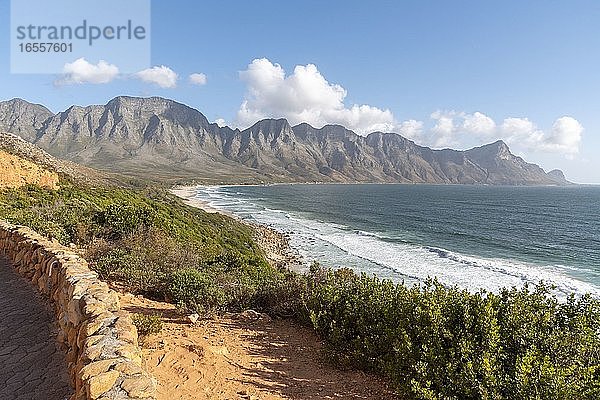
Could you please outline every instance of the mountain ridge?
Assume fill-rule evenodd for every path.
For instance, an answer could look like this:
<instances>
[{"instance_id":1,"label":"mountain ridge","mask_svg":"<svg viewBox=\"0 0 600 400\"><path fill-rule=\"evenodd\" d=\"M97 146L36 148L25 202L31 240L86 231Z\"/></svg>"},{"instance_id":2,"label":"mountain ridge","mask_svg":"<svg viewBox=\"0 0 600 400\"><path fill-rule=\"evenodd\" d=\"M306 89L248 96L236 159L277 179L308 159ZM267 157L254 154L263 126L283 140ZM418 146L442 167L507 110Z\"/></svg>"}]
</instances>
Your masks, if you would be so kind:
<instances>
[{"instance_id":1,"label":"mountain ridge","mask_svg":"<svg viewBox=\"0 0 600 400\"><path fill-rule=\"evenodd\" d=\"M200 111L176 101L159 97L117 96L104 105L72 106L54 115L44 106L17 99L0 102L0 129L20 136L57 157L96 168L135 175L148 174L164 178L198 179L209 183L306 182L436 183L445 184L558 185L568 184L561 170L548 172L512 154L505 142L499 141L467 150L433 149L419 145L396 133L373 132L364 137L340 125L326 125L318 129L305 122L292 127L286 119L264 119L243 130L220 126L210 122Z\"/></svg>"}]
</instances>

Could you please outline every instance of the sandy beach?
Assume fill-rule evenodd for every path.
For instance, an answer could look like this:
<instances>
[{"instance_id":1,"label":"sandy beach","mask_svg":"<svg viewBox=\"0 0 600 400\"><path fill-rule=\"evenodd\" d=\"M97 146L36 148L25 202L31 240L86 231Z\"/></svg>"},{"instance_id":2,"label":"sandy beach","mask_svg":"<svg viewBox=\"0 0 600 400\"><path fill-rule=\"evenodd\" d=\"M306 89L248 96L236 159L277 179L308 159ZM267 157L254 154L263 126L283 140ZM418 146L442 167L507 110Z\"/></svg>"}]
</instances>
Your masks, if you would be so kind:
<instances>
[{"instance_id":1,"label":"sandy beach","mask_svg":"<svg viewBox=\"0 0 600 400\"><path fill-rule=\"evenodd\" d=\"M195 186L178 186L171 189L170 188L170 192L184 201L184 203L190 206L201 209L209 213L219 213L230 216L236 218L238 218L231 214L217 209L211 206L206 202L199 199L195 197Z\"/></svg>"},{"instance_id":2,"label":"sandy beach","mask_svg":"<svg viewBox=\"0 0 600 400\"><path fill-rule=\"evenodd\" d=\"M196 186L179 186L171 189L170 192L183 200L185 204L202 210L209 213L219 213L236 219L252 228L254 232L254 239L264 252L267 259L272 266L276 268L285 268L298 271L302 266L302 259L299 253L290 247L288 235L282 233L271 227L264 225L246 221L233 214L213 207L208 202L195 198Z\"/></svg>"}]
</instances>

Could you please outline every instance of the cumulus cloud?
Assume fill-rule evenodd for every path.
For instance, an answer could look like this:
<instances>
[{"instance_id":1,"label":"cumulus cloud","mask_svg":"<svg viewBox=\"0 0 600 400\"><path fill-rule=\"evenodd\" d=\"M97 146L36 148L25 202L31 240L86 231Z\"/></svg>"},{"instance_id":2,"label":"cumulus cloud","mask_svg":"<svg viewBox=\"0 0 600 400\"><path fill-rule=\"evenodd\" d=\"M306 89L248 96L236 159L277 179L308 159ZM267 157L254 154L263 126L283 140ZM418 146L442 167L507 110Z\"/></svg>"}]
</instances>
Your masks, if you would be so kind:
<instances>
[{"instance_id":1,"label":"cumulus cloud","mask_svg":"<svg viewBox=\"0 0 600 400\"><path fill-rule=\"evenodd\" d=\"M505 118L499 128L499 135L510 144L517 143L525 146L526 147L534 147L542 143L544 139L544 132L538 128L534 123L527 118Z\"/></svg>"},{"instance_id":2,"label":"cumulus cloud","mask_svg":"<svg viewBox=\"0 0 600 400\"><path fill-rule=\"evenodd\" d=\"M189 82L193 84L202 86L206 84L207 82L207 78L206 74L202 73L194 73L189 76Z\"/></svg>"},{"instance_id":3,"label":"cumulus cloud","mask_svg":"<svg viewBox=\"0 0 600 400\"><path fill-rule=\"evenodd\" d=\"M421 121L419 121L412 119L399 123L396 127L396 133L398 133L405 137L410 139L414 139L420 137L422 133L424 123Z\"/></svg>"},{"instance_id":4,"label":"cumulus cloud","mask_svg":"<svg viewBox=\"0 0 600 400\"><path fill-rule=\"evenodd\" d=\"M178 76L173 70L166 66L162 65L163 66L157 66L150 68L138 72L133 76L145 82L155 84L162 88L175 88L178 80Z\"/></svg>"},{"instance_id":5,"label":"cumulus cloud","mask_svg":"<svg viewBox=\"0 0 600 400\"><path fill-rule=\"evenodd\" d=\"M494 120L488 116L480 112L469 113L452 111L443 111L437 110L429 116L436 123L430 132L430 144L439 147L457 146L469 138L477 140L492 138L497 132L497 126Z\"/></svg>"},{"instance_id":6,"label":"cumulus cloud","mask_svg":"<svg viewBox=\"0 0 600 400\"><path fill-rule=\"evenodd\" d=\"M63 68L63 76L58 81L54 82L59 85L70 84L83 84L87 83L96 84L103 84L108 83L115 79L119 74L119 70L116 65L110 64L103 60L100 60L96 65L89 62L84 58L80 58L71 63L66 63Z\"/></svg>"},{"instance_id":7,"label":"cumulus cloud","mask_svg":"<svg viewBox=\"0 0 600 400\"><path fill-rule=\"evenodd\" d=\"M293 124L307 122L318 127L328 124L340 124L359 133L367 133L375 131L392 131L397 124L391 111L368 105L355 105L348 107L343 103L348 93L342 86L328 82L314 64L297 65L289 76L280 65L272 62L265 58L253 60L246 70L240 72L240 78L247 84L247 93L237 114L238 124L243 125L249 125L262 118L273 117L284 117Z\"/></svg>"},{"instance_id":8,"label":"cumulus cloud","mask_svg":"<svg viewBox=\"0 0 600 400\"><path fill-rule=\"evenodd\" d=\"M491 136L495 133L496 129L496 124L493 119L484 114L480 112L476 112L472 114L463 114L463 118L462 129L469 133L485 136Z\"/></svg>"},{"instance_id":9,"label":"cumulus cloud","mask_svg":"<svg viewBox=\"0 0 600 400\"><path fill-rule=\"evenodd\" d=\"M456 131L456 127L454 121L456 114L454 111L446 112L436 111L430 115L430 118L435 121L435 125L431 130L432 135L431 144L436 147L450 147L459 144L455 137Z\"/></svg>"},{"instance_id":10,"label":"cumulus cloud","mask_svg":"<svg viewBox=\"0 0 600 400\"><path fill-rule=\"evenodd\" d=\"M226 120L222 118L218 118L213 122L216 123L219 127L223 127L227 126Z\"/></svg>"},{"instance_id":11,"label":"cumulus cloud","mask_svg":"<svg viewBox=\"0 0 600 400\"><path fill-rule=\"evenodd\" d=\"M435 147L466 147L483 144L493 139L501 139L518 149L526 151L550 152L559 153L571 158L579 152L584 127L575 119L568 116L561 117L556 120L549 132L545 132L532 121L527 118L519 117L508 117L498 124L490 117L480 112L469 114L464 112L446 111L436 111L430 115L434 125L427 135L426 143Z\"/></svg>"},{"instance_id":12,"label":"cumulus cloud","mask_svg":"<svg viewBox=\"0 0 600 400\"><path fill-rule=\"evenodd\" d=\"M565 153L568 157L572 157L579 152L579 149L584 129L580 122L573 118L568 116L563 116L555 121L549 134L544 143L546 148L550 150Z\"/></svg>"},{"instance_id":13,"label":"cumulus cloud","mask_svg":"<svg viewBox=\"0 0 600 400\"><path fill-rule=\"evenodd\" d=\"M365 134L376 131L392 131L423 144L437 148L450 147L463 149L487 143L497 139L503 139L518 151L551 152L560 153L568 157L578 153L584 128L576 119L566 116L557 119L549 131L545 132L527 118L510 117L498 122L479 110L471 113L459 111L435 111L430 116L431 125L414 119L398 122L390 110L367 105L346 105L347 90L338 84L330 83L320 72L314 64L298 65L289 74L278 64L263 58L253 60L244 71L240 71L240 78L247 84L247 92L237 114L237 125L247 126L261 119L271 117L284 117L292 124L305 122L318 127L328 124L340 124L360 134Z\"/></svg>"}]
</instances>

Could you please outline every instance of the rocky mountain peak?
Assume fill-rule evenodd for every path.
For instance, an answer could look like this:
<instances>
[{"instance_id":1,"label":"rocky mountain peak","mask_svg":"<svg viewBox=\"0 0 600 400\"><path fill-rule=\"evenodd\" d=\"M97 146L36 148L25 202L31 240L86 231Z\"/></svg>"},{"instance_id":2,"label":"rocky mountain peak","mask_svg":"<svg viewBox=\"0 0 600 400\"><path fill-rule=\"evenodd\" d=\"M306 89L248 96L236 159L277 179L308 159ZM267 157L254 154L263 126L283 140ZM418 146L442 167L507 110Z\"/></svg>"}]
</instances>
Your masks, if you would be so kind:
<instances>
[{"instance_id":1,"label":"rocky mountain peak","mask_svg":"<svg viewBox=\"0 0 600 400\"><path fill-rule=\"evenodd\" d=\"M257 122L246 130L259 131L279 131L279 132L288 130L288 131L292 129L290 123L285 119L282 118L278 119L264 119Z\"/></svg>"},{"instance_id":2,"label":"rocky mountain peak","mask_svg":"<svg viewBox=\"0 0 600 400\"><path fill-rule=\"evenodd\" d=\"M332 140L348 139L354 141L359 137L356 133L340 125L330 124L320 128L316 128L307 123L301 123L292 128L297 137L306 140L313 140L322 141L327 139Z\"/></svg>"},{"instance_id":3,"label":"rocky mountain peak","mask_svg":"<svg viewBox=\"0 0 600 400\"><path fill-rule=\"evenodd\" d=\"M0 130L17 134L29 141L35 140L37 134L37 130L41 127L44 121L51 117L53 113L43 105L30 103L20 98L15 98L7 101L0 102Z\"/></svg>"},{"instance_id":4,"label":"rocky mountain peak","mask_svg":"<svg viewBox=\"0 0 600 400\"><path fill-rule=\"evenodd\" d=\"M281 141L287 143L289 143L296 139L292 127L286 119L264 119L256 123L242 132L248 135L254 140L258 142L265 141L263 142L271 143L275 141Z\"/></svg>"},{"instance_id":5,"label":"rocky mountain peak","mask_svg":"<svg viewBox=\"0 0 600 400\"><path fill-rule=\"evenodd\" d=\"M568 182L563 172L564 171L562 171L558 169L550 170L547 174L550 178L554 179L557 183L563 184Z\"/></svg>"},{"instance_id":6,"label":"rocky mountain peak","mask_svg":"<svg viewBox=\"0 0 600 400\"><path fill-rule=\"evenodd\" d=\"M150 97L146 98L123 96L118 96L109 101L104 107L115 116L132 119L148 119L152 117L157 117L180 125L189 126L196 126L207 127L209 123L205 116L198 111L186 105L176 102L172 100L159 97Z\"/></svg>"},{"instance_id":7,"label":"rocky mountain peak","mask_svg":"<svg viewBox=\"0 0 600 400\"><path fill-rule=\"evenodd\" d=\"M516 157L511 153L511 152L507 144L502 140L498 140L492 143L477 147L467 150L467 152L476 157L481 157L490 160L510 160Z\"/></svg>"},{"instance_id":8,"label":"rocky mountain peak","mask_svg":"<svg viewBox=\"0 0 600 400\"><path fill-rule=\"evenodd\" d=\"M145 174L153 171L162 177L167 170L196 179L209 177L214 181L237 181L243 174L253 181L288 182L396 182L531 185L566 184L558 173L548 174L538 166L512 154L505 142L499 141L465 151L433 149L419 145L395 133L375 132L363 137L340 125L328 125L318 128L304 123L291 127L286 119L265 119L242 131L210 124L204 115L197 110L175 101L158 97L143 98L120 96L103 105L82 107L74 106L55 116L44 107L17 100L0 103L0 128L15 133L57 156L91 166L118 171L138 170Z\"/></svg>"},{"instance_id":9,"label":"rocky mountain peak","mask_svg":"<svg viewBox=\"0 0 600 400\"><path fill-rule=\"evenodd\" d=\"M498 140L490 145L496 148L499 155L504 154L511 154L509 147L503 140Z\"/></svg>"}]
</instances>

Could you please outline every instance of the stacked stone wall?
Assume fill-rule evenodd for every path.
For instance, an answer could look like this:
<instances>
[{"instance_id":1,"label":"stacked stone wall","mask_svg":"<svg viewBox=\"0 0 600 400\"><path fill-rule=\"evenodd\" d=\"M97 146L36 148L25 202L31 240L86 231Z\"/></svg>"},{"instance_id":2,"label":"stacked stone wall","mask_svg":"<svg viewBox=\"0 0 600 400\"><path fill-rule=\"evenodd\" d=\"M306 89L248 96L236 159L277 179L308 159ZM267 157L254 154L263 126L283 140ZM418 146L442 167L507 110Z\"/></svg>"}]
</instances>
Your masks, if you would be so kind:
<instances>
[{"instance_id":1,"label":"stacked stone wall","mask_svg":"<svg viewBox=\"0 0 600 400\"><path fill-rule=\"evenodd\" d=\"M70 400L156 399L156 380L142 368L142 355L138 343L137 331L128 313L120 309L118 295L90 269L85 261L70 249L45 238L26 227L16 226L0 221L0 255L5 256L21 275L32 281L53 305L59 328L59 341L65 346L71 381L75 391Z\"/></svg>"}]
</instances>

